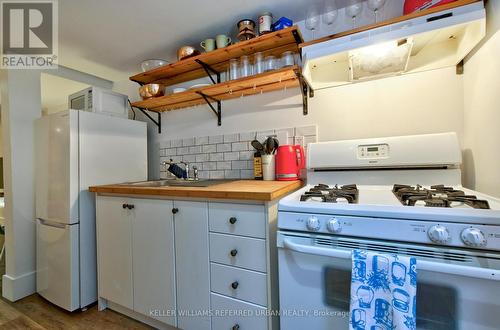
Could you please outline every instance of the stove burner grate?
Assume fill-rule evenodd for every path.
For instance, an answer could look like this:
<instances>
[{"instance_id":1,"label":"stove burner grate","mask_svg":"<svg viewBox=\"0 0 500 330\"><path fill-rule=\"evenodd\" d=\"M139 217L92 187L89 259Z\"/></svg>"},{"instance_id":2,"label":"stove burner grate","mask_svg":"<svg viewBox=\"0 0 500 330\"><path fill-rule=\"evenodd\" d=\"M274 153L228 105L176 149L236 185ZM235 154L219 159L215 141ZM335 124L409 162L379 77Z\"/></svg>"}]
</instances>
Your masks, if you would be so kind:
<instances>
[{"instance_id":1,"label":"stove burner grate","mask_svg":"<svg viewBox=\"0 0 500 330\"><path fill-rule=\"evenodd\" d=\"M300 201L316 201L330 203L335 203L346 202L350 204L354 204L358 202L358 198L359 194L356 184L344 185L340 187L337 185L331 187L325 184L318 184L302 195Z\"/></svg>"},{"instance_id":2,"label":"stove burner grate","mask_svg":"<svg viewBox=\"0 0 500 330\"><path fill-rule=\"evenodd\" d=\"M432 186L428 189L418 185L416 187L405 185L395 184L392 190L394 194L403 205L410 206L414 206L419 202L423 202L426 207L447 207L445 208L453 207L453 202L457 203L461 203L477 209L490 209L488 201L484 200L479 200L476 196L470 195L466 195L463 191L441 185L436 185Z\"/></svg>"}]
</instances>

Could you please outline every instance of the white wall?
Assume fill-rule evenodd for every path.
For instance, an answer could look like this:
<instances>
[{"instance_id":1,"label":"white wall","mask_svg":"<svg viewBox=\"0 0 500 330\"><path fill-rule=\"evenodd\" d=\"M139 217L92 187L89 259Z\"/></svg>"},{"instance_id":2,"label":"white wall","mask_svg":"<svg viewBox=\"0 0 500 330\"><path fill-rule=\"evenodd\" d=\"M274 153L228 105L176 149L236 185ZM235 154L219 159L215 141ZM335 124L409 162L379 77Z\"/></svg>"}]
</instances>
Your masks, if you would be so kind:
<instances>
[{"instance_id":1,"label":"white wall","mask_svg":"<svg viewBox=\"0 0 500 330\"><path fill-rule=\"evenodd\" d=\"M6 273L2 280L2 293L4 297L12 301L22 298L36 291L35 255L34 184L34 168L36 161L34 157L34 120L41 116L40 71L34 70L0 70L0 87L2 98L2 124L4 160L5 206L4 214L5 218Z\"/></svg>"},{"instance_id":2,"label":"white wall","mask_svg":"<svg viewBox=\"0 0 500 330\"><path fill-rule=\"evenodd\" d=\"M499 97L500 87L500 1L496 0L487 2L487 28L488 38L480 48L470 57L465 66L464 83L464 133L465 184L469 187L495 196L500 197L500 101Z\"/></svg>"}]
</instances>

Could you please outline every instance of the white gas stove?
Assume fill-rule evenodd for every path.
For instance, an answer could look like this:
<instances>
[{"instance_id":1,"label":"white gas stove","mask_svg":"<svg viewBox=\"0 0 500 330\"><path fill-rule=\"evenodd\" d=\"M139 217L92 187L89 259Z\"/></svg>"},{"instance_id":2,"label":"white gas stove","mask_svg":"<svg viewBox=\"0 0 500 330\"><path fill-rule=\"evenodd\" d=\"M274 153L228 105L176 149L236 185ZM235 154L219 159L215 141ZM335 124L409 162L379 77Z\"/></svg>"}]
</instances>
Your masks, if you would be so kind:
<instances>
[{"instance_id":1,"label":"white gas stove","mask_svg":"<svg viewBox=\"0 0 500 330\"><path fill-rule=\"evenodd\" d=\"M500 303L497 298L500 292L500 199L461 187L461 152L456 133L437 134L317 143L308 145L308 186L279 201L278 237L280 280L280 304L282 310L308 309L313 315L319 310L334 317L320 317L310 316L303 318L281 317L282 329L290 330L307 328L318 329L347 328L349 319L350 255L353 248L415 256L418 261L419 277L417 329L495 329L500 322L500 315L494 312L485 317L479 308L471 308L471 303L478 304L489 309L500 310ZM435 301L446 301L446 308L436 305Z\"/></svg>"}]
</instances>

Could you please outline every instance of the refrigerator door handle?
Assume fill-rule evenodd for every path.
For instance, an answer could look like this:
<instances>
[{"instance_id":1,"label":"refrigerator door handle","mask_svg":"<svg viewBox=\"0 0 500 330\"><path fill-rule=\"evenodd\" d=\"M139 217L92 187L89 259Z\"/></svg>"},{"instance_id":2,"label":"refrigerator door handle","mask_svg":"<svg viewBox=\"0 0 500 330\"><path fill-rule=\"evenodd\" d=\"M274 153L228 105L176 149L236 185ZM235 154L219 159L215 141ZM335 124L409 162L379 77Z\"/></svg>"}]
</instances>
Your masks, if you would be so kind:
<instances>
[{"instance_id":1,"label":"refrigerator door handle","mask_svg":"<svg viewBox=\"0 0 500 330\"><path fill-rule=\"evenodd\" d=\"M42 225L53 227L64 229L68 226L65 224L55 222L42 219L38 219Z\"/></svg>"}]
</instances>

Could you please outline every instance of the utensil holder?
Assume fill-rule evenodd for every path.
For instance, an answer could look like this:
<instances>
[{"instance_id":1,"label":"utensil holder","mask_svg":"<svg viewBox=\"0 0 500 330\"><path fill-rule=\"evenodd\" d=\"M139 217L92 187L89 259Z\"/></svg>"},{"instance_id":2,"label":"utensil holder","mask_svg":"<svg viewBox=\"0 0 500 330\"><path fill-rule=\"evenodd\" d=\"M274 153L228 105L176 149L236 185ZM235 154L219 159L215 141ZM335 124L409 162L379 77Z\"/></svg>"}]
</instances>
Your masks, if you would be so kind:
<instances>
[{"instance_id":1,"label":"utensil holder","mask_svg":"<svg viewBox=\"0 0 500 330\"><path fill-rule=\"evenodd\" d=\"M262 160L263 180L266 181L274 181L275 179L275 155L262 155Z\"/></svg>"}]
</instances>

